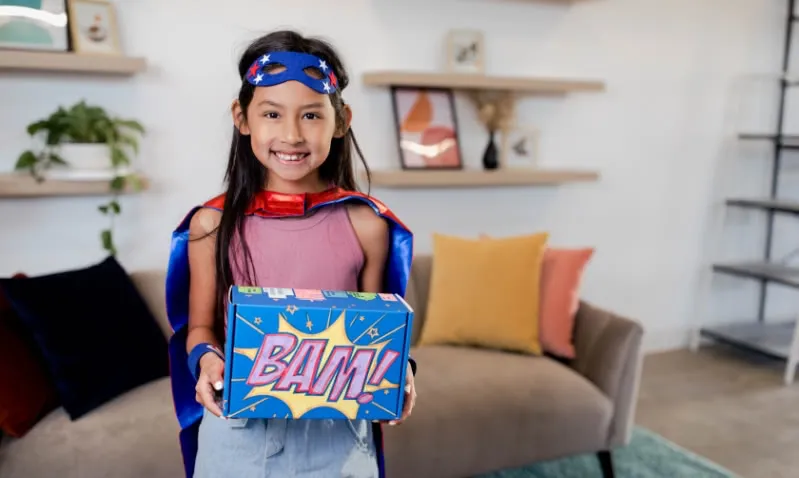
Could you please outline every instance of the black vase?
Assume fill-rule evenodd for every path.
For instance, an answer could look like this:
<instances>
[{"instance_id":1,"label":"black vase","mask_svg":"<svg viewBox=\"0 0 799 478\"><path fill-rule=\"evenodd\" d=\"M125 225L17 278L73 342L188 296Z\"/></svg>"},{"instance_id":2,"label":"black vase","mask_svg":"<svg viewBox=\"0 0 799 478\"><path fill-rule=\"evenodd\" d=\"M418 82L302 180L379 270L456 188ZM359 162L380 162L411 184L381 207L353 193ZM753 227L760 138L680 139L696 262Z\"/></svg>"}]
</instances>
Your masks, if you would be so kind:
<instances>
[{"instance_id":1,"label":"black vase","mask_svg":"<svg viewBox=\"0 0 799 478\"><path fill-rule=\"evenodd\" d=\"M483 165L486 170L490 170L497 169L499 165L498 161L498 157L497 148L494 141L495 132L490 130L489 136L489 140L483 155Z\"/></svg>"}]
</instances>

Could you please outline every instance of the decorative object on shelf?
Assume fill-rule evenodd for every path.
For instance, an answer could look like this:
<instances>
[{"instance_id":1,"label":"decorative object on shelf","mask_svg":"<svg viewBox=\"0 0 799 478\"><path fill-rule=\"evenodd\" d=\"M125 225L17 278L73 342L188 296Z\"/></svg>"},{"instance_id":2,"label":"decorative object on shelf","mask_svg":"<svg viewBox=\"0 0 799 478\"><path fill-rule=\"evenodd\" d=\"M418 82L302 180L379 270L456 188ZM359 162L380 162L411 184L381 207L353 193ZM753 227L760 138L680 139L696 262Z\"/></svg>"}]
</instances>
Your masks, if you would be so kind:
<instances>
[{"instance_id":1,"label":"decorative object on shelf","mask_svg":"<svg viewBox=\"0 0 799 478\"><path fill-rule=\"evenodd\" d=\"M34 122L26 128L31 137L44 136L44 146L41 151L27 150L21 154L15 166L15 170L27 170L40 182L49 177L64 179L96 179L106 177L110 182L110 192L112 196L108 203L100 206L99 210L110 217L110 227L101 232L102 246L113 256L116 252L112 235L115 216L120 214L121 208L118 202L118 195L127 188L141 189L138 176L132 173L130 157L127 150L138 153L138 135L144 135L144 127L136 120L113 118L101 107L87 105L83 100L67 109L60 107L47 118ZM81 162L80 155L68 153L88 152L90 160L87 168L69 170L70 164L64 154L65 149L74 162ZM108 166L102 168L102 157Z\"/></svg>"},{"instance_id":2,"label":"decorative object on shelf","mask_svg":"<svg viewBox=\"0 0 799 478\"><path fill-rule=\"evenodd\" d=\"M0 49L5 48L67 52L69 48L68 33L68 18L66 0L0 0Z\"/></svg>"},{"instance_id":3,"label":"decorative object on shelf","mask_svg":"<svg viewBox=\"0 0 799 478\"><path fill-rule=\"evenodd\" d=\"M502 131L502 150L501 161L502 167L523 167L528 168L533 167L537 164L539 139L540 133L538 129L530 127L515 125L506 126Z\"/></svg>"},{"instance_id":4,"label":"decorative object on shelf","mask_svg":"<svg viewBox=\"0 0 799 478\"><path fill-rule=\"evenodd\" d=\"M404 87L392 88L392 95L402 169L459 169L463 167L461 156L453 94L450 90Z\"/></svg>"},{"instance_id":5,"label":"decorative object on shelf","mask_svg":"<svg viewBox=\"0 0 799 478\"><path fill-rule=\"evenodd\" d=\"M474 90L468 92L468 96L476 106L479 120L486 128L489 134L488 143L483 155L483 165L485 169L497 169L499 166L499 159L495 139L495 132L506 129L513 119L514 111L514 104L512 95L495 92L490 92Z\"/></svg>"},{"instance_id":6,"label":"decorative object on shelf","mask_svg":"<svg viewBox=\"0 0 799 478\"><path fill-rule=\"evenodd\" d=\"M489 133L489 140L485 150L483 154L482 161L484 168L488 170L495 169L499 167L498 153L494 138L495 138L495 131L491 130Z\"/></svg>"},{"instance_id":7,"label":"decorative object on shelf","mask_svg":"<svg viewBox=\"0 0 799 478\"><path fill-rule=\"evenodd\" d=\"M122 55L122 50L120 45L118 25L116 18L115 5L105 0L70 0L69 6L70 12L70 35L73 50L79 53Z\"/></svg>"},{"instance_id":8,"label":"decorative object on shelf","mask_svg":"<svg viewBox=\"0 0 799 478\"><path fill-rule=\"evenodd\" d=\"M447 70L453 72L461 73L484 74L485 64L484 37L482 32L477 30L451 30L446 37Z\"/></svg>"},{"instance_id":9,"label":"decorative object on shelf","mask_svg":"<svg viewBox=\"0 0 799 478\"><path fill-rule=\"evenodd\" d=\"M41 151L28 150L22 153L17 162L15 169L30 171L33 176L40 180L50 176L61 178L73 177L83 179L100 175L111 179L129 166L131 162L126 147L130 147L134 153L138 153L138 139L135 133L144 134L144 129L139 122L129 119L112 118L102 107L88 105L83 100L67 108L60 107L49 116L28 125L27 132L32 137L43 134L44 145Z\"/></svg>"}]
</instances>

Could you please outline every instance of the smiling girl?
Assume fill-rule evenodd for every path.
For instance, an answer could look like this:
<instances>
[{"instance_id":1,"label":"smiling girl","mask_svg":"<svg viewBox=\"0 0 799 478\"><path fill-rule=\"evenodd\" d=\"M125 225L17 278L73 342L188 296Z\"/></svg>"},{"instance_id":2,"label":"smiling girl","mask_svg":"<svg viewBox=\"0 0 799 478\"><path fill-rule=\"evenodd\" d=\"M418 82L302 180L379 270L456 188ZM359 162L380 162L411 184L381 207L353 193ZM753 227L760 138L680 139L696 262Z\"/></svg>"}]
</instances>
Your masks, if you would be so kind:
<instances>
[{"instance_id":1,"label":"smiling girl","mask_svg":"<svg viewBox=\"0 0 799 478\"><path fill-rule=\"evenodd\" d=\"M327 43L284 30L261 37L250 45L239 62L240 91L232 106L233 134L226 174L227 192L192 210L175 232L167 282L168 313L175 333L171 341L173 391L179 420L187 477L383 477L381 425L364 420L335 419L239 419L222 417L218 396L223 386L226 295L232 285L265 285L290 288L404 293L410 267L412 233L378 200L358 192L354 176L353 151L361 155L350 126L353 113L340 94L350 81L337 54ZM414 361L408 363L405 406L400 422L408 418L415 403Z\"/></svg>"}]
</instances>

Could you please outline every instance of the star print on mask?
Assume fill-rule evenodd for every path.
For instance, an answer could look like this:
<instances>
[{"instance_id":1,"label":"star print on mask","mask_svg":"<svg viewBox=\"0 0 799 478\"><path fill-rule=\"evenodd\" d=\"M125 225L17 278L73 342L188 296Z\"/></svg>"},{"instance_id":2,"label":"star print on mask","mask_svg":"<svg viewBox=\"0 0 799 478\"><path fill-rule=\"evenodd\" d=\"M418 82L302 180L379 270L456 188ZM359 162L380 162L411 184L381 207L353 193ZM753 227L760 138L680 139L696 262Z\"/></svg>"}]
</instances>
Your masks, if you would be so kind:
<instances>
[{"instance_id":1,"label":"star print on mask","mask_svg":"<svg viewBox=\"0 0 799 478\"><path fill-rule=\"evenodd\" d=\"M325 94L332 94L338 91L338 80L333 70L328 66L326 61L314 55L305 53L286 51L263 53L250 66L245 76L245 80L254 86L272 86L293 80L301 83L317 92ZM306 70L310 68L322 74L322 79L312 76ZM274 65L283 66L283 70L276 72L269 72L268 68Z\"/></svg>"}]
</instances>

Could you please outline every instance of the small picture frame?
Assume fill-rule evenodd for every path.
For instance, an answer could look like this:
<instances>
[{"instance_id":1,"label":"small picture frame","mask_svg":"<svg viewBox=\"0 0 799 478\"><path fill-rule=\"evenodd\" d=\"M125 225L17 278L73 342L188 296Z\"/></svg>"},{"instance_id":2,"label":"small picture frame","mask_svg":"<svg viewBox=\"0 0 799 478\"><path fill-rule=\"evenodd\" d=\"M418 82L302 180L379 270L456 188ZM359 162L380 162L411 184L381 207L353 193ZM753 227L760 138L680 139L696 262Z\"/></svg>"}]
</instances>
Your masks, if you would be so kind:
<instances>
[{"instance_id":1,"label":"small picture frame","mask_svg":"<svg viewBox=\"0 0 799 478\"><path fill-rule=\"evenodd\" d=\"M73 52L84 54L96 54L119 55L123 54L120 42L115 6L107 0L69 0L70 36Z\"/></svg>"},{"instance_id":2,"label":"small picture frame","mask_svg":"<svg viewBox=\"0 0 799 478\"><path fill-rule=\"evenodd\" d=\"M538 152L540 132L536 127L514 125L502 130L502 143L501 166L511 168L530 168L535 166L538 160Z\"/></svg>"},{"instance_id":3,"label":"small picture frame","mask_svg":"<svg viewBox=\"0 0 799 478\"><path fill-rule=\"evenodd\" d=\"M460 145L453 93L449 89L405 87L392 87L391 89L401 167L406 170L443 169L462 169L463 165Z\"/></svg>"},{"instance_id":4,"label":"small picture frame","mask_svg":"<svg viewBox=\"0 0 799 478\"><path fill-rule=\"evenodd\" d=\"M478 30L452 30L448 32L446 44L447 70L451 72L475 74L484 74L485 66L484 33Z\"/></svg>"}]
</instances>

